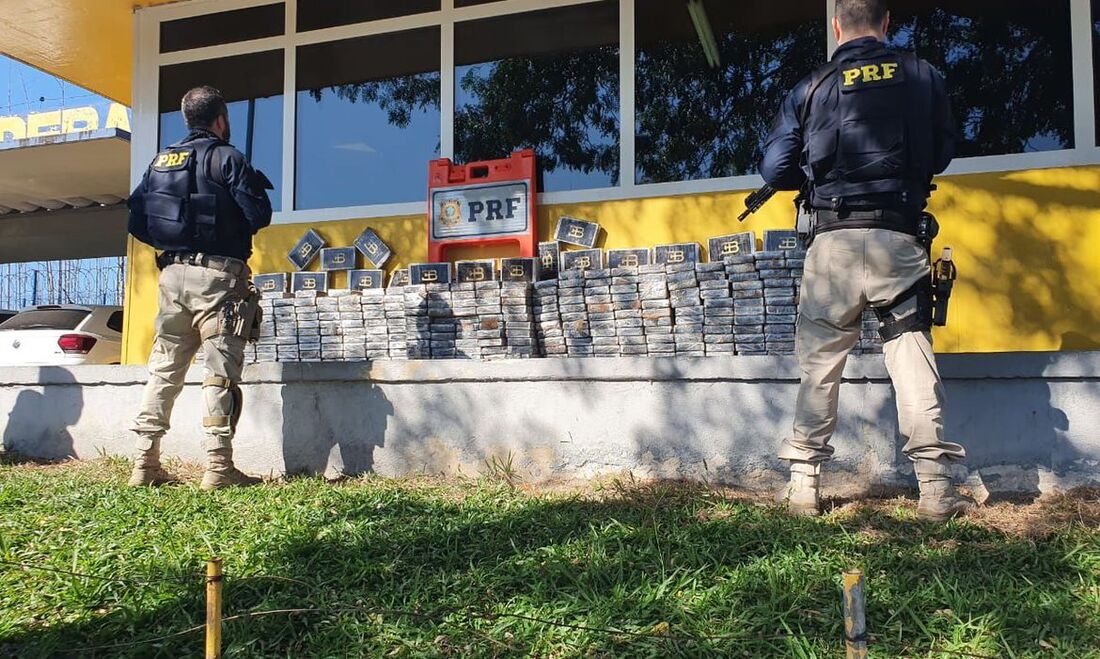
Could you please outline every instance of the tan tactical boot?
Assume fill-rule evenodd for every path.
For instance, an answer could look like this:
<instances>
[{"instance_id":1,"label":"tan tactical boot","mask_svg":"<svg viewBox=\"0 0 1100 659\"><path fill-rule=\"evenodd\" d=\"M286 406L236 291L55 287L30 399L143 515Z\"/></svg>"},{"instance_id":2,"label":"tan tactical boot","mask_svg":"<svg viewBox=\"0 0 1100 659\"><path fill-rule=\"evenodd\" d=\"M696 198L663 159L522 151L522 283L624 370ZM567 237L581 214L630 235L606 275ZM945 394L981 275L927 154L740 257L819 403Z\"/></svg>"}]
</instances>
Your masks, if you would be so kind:
<instances>
[{"instance_id":1,"label":"tan tactical boot","mask_svg":"<svg viewBox=\"0 0 1100 659\"><path fill-rule=\"evenodd\" d=\"M814 463L799 461L792 461L790 468L790 480L785 492L785 497L789 514L796 516L820 516L820 463Z\"/></svg>"},{"instance_id":2,"label":"tan tactical boot","mask_svg":"<svg viewBox=\"0 0 1100 659\"><path fill-rule=\"evenodd\" d=\"M139 434L136 445L138 451L128 485L132 487L158 486L177 482L176 478L162 468L160 461L160 438L154 436Z\"/></svg>"},{"instance_id":3,"label":"tan tactical boot","mask_svg":"<svg viewBox=\"0 0 1100 659\"><path fill-rule=\"evenodd\" d=\"M234 466L232 458L232 449L227 447L207 449L208 463L200 488L204 490L212 490L236 486L250 486L260 484L262 479L249 476L240 471Z\"/></svg>"},{"instance_id":4,"label":"tan tactical boot","mask_svg":"<svg viewBox=\"0 0 1100 659\"><path fill-rule=\"evenodd\" d=\"M949 469L946 462L927 460L917 460L915 466L920 492L920 499L917 512L919 519L930 522L942 522L968 513L975 505L972 499L957 494L949 474Z\"/></svg>"}]
</instances>

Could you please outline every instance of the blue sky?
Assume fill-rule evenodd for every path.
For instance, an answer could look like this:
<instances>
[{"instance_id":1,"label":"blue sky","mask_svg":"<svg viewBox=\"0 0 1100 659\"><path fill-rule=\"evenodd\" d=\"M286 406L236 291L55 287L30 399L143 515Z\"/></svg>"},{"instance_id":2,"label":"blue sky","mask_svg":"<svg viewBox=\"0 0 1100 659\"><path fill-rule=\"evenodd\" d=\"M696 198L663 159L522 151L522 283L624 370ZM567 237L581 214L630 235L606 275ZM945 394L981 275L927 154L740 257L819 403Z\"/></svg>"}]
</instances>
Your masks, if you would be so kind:
<instances>
[{"instance_id":1,"label":"blue sky","mask_svg":"<svg viewBox=\"0 0 1100 659\"><path fill-rule=\"evenodd\" d=\"M5 56L0 56L0 116L24 116L30 113L76 107L93 106L102 114L110 104L110 100Z\"/></svg>"}]
</instances>

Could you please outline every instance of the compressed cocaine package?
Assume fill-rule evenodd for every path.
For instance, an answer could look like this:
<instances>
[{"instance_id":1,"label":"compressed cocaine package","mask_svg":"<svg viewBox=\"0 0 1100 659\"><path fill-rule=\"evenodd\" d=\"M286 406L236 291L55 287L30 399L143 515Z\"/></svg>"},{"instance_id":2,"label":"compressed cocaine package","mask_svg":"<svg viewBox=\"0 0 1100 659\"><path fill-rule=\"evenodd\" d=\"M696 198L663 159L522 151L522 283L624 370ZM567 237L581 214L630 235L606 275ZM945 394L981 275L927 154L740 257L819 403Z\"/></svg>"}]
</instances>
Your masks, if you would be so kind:
<instances>
[{"instance_id":1,"label":"compressed cocaine package","mask_svg":"<svg viewBox=\"0 0 1100 659\"><path fill-rule=\"evenodd\" d=\"M733 317L734 312L729 283L724 263L696 263L696 272L704 313L704 348L706 356L719 355L733 356L735 352Z\"/></svg>"}]
</instances>

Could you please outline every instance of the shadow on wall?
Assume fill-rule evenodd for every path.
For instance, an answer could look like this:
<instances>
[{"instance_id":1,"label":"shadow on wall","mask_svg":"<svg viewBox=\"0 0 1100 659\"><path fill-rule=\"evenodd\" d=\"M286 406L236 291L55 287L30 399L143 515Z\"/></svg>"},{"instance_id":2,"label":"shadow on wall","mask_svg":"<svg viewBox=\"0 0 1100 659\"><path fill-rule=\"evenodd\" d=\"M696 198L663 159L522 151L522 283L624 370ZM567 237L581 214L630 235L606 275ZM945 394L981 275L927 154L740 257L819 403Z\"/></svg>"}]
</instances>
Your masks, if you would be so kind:
<instances>
[{"instance_id":1,"label":"shadow on wall","mask_svg":"<svg viewBox=\"0 0 1100 659\"><path fill-rule=\"evenodd\" d=\"M1100 450L1083 448L1080 440L1087 429L1070 427L1069 415L1059 407L1050 383L1043 377L1056 358L1053 353L1020 353L1014 358L1025 361L1023 372L1012 381L1003 381L997 384L998 398L991 399L990 394L974 381L947 381L946 438L961 443L967 450L966 468L980 472L984 484L992 492L1007 492L1037 494L1044 472L1056 478L1081 469L1081 461L1100 461Z\"/></svg>"},{"instance_id":2,"label":"shadow on wall","mask_svg":"<svg viewBox=\"0 0 1100 659\"><path fill-rule=\"evenodd\" d=\"M322 474L329 479L372 472L374 468L374 450L383 446L387 427L395 409L380 388L365 375L362 381L353 383L288 381L282 388L282 406L283 424L282 433L284 469L287 474ZM324 368L324 364L304 364L305 367Z\"/></svg>"},{"instance_id":3,"label":"shadow on wall","mask_svg":"<svg viewBox=\"0 0 1100 659\"><path fill-rule=\"evenodd\" d=\"M1069 169L954 177L941 185L941 190L933 198L933 210L939 215L944 232L936 247L953 245L960 273L958 300L952 302L952 314L958 314L958 323L937 336L947 339L941 347L955 352L961 342L971 344L977 340L990 342L989 350L1018 350L1022 348L1079 351L1100 349L1100 283L1093 275L1098 267L1093 246L1100 237L1100 171ZM984 326L988 337L961 336L960 330L972 333Z\"/></svg>"},{"instance_id":4,"label":"shadow on wall","mask_svg":"<svg viewBox=\"0 0 1100 659\"><path fill-rule=\"evenodd\" d=\"M76 457L73 438L68 429L79 421L83 410L83 390L69 371L63 368L41 367L39 371L39 383L44 385L41 390L26 388L19 392L12 408L8 413L3 434L3 450L43 459L60 459Z\"/></svg>"}]
</instances>

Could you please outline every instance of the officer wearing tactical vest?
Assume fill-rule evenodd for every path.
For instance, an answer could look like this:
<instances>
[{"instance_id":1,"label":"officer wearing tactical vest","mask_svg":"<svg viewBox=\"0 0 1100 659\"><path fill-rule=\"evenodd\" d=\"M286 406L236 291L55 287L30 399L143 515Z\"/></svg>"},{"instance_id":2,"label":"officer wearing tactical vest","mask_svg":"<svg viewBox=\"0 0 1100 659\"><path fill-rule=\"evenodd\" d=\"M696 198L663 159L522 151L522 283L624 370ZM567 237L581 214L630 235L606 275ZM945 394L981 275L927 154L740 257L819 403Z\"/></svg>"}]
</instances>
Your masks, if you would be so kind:
<instances>
[{"instance_id":1,"label":"officer wearing tactical vest","mask_svg":"<svg viewBox=\"0 0 1100 659\"><path fill-rule=\"evenodd\" d=\"M869 304L879 317L888 371L894 385L905 454L913 461L921 492L918 516L935 522L966 512L973 504L956 494L949 475L949 463L965 458L963 447L943 440L943 389L931 345L930 239L935 235L934 220L924 212L933 176L945 170L955 154L956 131L941 73L914 55L892 50L884 44L890 17L883 0L837 0L833 27L839 46L831 62L800 82L784 103L767 142L760 170L766 182L778 189L801 190L814 227L802 285L796 343L802 376L792 436L784 441L778 457L791 463L791 477L785 495L792 514L819 515L819 478L821 465L832 457L831 436L836 428L839 387L847 356L859 339L862 312Z\"/></svg>"},{"instance_id":2,"label":"officer wearing tactical vest","mask_svg":"<svg viewBox=\"0 0 1100 659\"><path fill-rule=\"evenodd\" d=\"M258 295L251 283L247 261L252 251L252 236L271 222L272 209L266 192L273 187L262 173L252 168L244 156L229 144L230 126L226 103L218 90L205 86L189 90L182 99L182 112L190 134L157 155L129 199L129 232L137 239L159 250L159 311L155 323L155 339L148 365L150 375L140 412L134 423L138 454L129 484L136 486L164 484L173 480L160 464L160 440L168 429L171 412L193 358L202 348L204 373L203 390L206 414L203 420L207 469L201 484L204 490L260 482L234 468L231 444L243 402L238 384L241 380L245 344L259 327Z\"/></svg>"}]
</instances>

